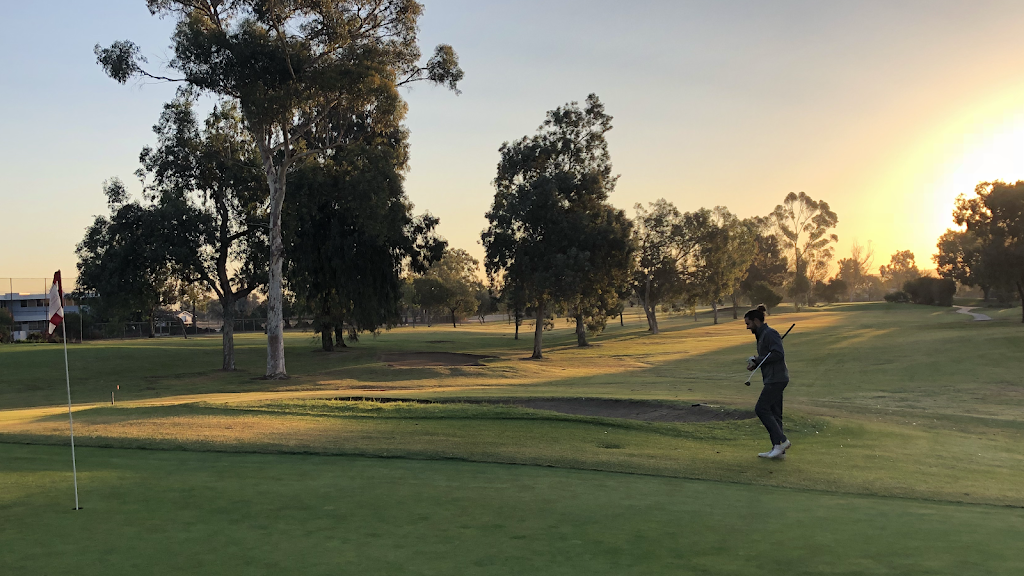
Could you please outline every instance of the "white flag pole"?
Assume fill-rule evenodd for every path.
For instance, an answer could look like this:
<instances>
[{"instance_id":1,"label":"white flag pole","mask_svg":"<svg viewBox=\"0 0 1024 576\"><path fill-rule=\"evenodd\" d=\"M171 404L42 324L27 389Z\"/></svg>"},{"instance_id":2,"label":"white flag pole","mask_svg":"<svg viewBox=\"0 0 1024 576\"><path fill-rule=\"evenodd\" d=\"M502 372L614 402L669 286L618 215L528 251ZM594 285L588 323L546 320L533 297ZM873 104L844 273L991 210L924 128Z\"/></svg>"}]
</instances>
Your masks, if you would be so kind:
<instances>
[{"instance_id":1,"label":"white flag pole","mask_svg":"<svg viewBox=\"0 0 1024 576\"><path fill-rule=\"evenodd\" d=\"M71 443L75 497L75 510L80 510L77 483L77 471L74 444L73 422L69 372L67 353L67 346L66 327L63 321L61 323L64 340L64 349L66 376L68 399L69 419Z\"/></svg>"}]
</instances>

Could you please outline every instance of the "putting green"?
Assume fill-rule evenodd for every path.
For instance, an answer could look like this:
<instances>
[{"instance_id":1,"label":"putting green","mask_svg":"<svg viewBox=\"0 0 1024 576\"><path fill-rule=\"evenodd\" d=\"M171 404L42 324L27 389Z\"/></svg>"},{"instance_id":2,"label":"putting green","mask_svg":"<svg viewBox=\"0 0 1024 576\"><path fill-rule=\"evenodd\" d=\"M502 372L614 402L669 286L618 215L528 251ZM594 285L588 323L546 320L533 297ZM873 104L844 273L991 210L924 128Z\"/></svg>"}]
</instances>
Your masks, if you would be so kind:
<instances>
[{"instance_id":1,"label":"putting green","mask_svg":"<svg viewBox=\"0 0 1024 576\"><path fill-rule=\"evenodd\" d=\"M598 472L490 464L319 456L192 453L86 448L79 451L82 511L73 511L67 447L0 445L0 573L9 574L528 574L796 574L1020 574L1024 567L1020 538L1024 531L1024 509L948 504Z\"/></svg>"}]
</instances>

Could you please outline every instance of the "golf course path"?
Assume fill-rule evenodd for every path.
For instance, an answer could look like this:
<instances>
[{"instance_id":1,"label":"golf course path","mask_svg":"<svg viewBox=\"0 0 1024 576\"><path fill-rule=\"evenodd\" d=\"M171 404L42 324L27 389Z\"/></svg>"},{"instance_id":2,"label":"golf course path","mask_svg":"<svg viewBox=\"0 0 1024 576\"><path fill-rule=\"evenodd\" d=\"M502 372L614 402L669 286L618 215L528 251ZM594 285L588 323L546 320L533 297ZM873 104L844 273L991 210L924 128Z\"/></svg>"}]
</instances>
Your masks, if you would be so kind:
<instances>
[{"instance_id":1,"label":"golf course path","mask_svg":"<svg viewBox=\"0 0 1024 576\"><path fill-rule=\"evenodd\" d=\"M958 313L970 315L976 321L988 321L993 319L989 316L984 314L970 312L976 307L956 306Z\"/></svg>"}]
</instances>

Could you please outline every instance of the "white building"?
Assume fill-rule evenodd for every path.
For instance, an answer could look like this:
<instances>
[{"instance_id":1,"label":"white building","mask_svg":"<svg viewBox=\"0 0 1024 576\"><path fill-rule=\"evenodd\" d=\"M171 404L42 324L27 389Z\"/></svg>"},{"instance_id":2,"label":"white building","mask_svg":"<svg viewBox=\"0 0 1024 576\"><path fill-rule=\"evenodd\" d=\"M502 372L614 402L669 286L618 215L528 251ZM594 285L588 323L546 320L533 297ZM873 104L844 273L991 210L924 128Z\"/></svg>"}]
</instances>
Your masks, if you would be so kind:
<instances>
[{"instance_id":1,"label":"white building","mask_svg":"<svg viewBox=\"0 0 1024 576\"><path fill-rule=\"evenodd\" d=\"M8 293L0 296L0 308L9 310L14 318L13 335L16 340L25 339L30 332L40 332L45 333L50 316L49 309L49 294ZM79 311L79 306L70 298L65 295L65 314Z\"/></svg>"}]
</instances>

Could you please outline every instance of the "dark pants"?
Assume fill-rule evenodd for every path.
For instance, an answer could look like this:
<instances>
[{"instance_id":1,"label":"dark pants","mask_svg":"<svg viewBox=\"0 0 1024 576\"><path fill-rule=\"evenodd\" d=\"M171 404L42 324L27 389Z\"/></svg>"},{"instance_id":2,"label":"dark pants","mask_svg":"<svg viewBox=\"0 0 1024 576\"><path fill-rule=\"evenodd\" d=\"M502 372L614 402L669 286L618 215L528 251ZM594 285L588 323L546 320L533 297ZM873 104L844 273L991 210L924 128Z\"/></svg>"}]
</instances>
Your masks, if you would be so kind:
<instances>
[{"instance_id":1,"label":"dark pants","mask_svg":"<svg viewBox=\"0 0 1024 576\"><path fill-rule=\"evenodd\" d=\"M769 433L773 446L781 444L787 440L782 428L783 422L782 418L783 408L783 392L788 383L779 383L775 384L765 384L755 407L755 412Z\"/></svg>"}]
</instances>

